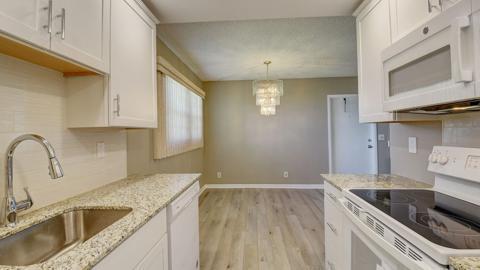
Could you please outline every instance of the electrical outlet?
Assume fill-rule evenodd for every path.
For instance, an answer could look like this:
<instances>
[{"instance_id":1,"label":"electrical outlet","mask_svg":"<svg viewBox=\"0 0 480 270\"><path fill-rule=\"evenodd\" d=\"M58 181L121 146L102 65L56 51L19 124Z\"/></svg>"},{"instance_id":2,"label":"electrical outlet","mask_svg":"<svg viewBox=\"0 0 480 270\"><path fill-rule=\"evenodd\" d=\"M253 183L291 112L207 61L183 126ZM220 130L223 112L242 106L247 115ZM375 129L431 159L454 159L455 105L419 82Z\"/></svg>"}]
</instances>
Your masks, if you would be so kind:
<instances>
[{"instance_id":1,"label":"electrical outlet","mask_svg":"<svg viewBox=\"0 0 480 270\"><path fill-rule=\"evenodd\" d=\"M96 157L99 158L104 158L105 156L105 143L103 142L97 142L96 145Z\"/></svg>"},{"instance_id":2,"label":"electrical outlet","mask_svg":"<svg viewBox=\"0 0 480 270\"><path fill-rule=\"evenodd\" d=\"M222 177L222 172L217 172L217 179L221 179Z\"/></svg>"},{"instance_id":3,"label":"electrical outlet","mask_svg":"<svg viewBox=\"0 0 480 270\"><path fill-rule=\"evenodd\" d=\"M289 176L288 171L284 171L283 173L283 177L286 178L290 177Z\"/></svg>"},{"instance_id":4,"label":"electrical outlet","mask_svg":"<svg viewBox=\"0 0 480 270\"><path fill-rule=\"evenodd\" d=\"M408 145L409 153L411 153L416 154L417 152L417 138L415 137L409 137L408 140Z\"/></svg>"}]
</instances>

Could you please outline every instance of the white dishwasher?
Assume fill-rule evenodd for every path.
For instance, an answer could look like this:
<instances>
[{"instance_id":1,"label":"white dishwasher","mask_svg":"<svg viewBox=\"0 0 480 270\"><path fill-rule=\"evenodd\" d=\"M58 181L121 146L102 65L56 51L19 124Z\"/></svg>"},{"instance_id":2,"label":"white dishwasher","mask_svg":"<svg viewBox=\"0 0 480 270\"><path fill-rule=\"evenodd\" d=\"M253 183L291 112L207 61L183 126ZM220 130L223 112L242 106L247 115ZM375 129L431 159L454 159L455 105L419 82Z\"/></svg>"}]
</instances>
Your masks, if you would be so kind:
<instances>
[{"instance_id":1,"label":"white dishwasher","mask_svg":"<svg viewBox=\"0 0 480 270\"><path fill-rule=\"evenodd\" d=\"M169 238L169 270L194 270L199 269L199 215L198 211L199 183L198 181L188 189L170 204L167 208L167 215Z\"/></svg>"}]
</instances>

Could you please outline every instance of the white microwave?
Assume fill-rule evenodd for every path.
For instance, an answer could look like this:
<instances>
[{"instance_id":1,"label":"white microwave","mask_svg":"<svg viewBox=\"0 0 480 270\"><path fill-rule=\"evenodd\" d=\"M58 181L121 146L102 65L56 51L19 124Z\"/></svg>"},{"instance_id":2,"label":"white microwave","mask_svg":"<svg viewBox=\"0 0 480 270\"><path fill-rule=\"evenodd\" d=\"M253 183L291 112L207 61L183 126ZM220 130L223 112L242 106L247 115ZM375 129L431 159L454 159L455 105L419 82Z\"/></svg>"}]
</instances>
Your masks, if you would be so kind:
<instances>
[{"instance_id":1,"label":"white microwave","mask_svg":"<svg viewBox=\"0 0 480 270\"><path fill-rule=\"evenodd\" d=\"M480 77L480 8L474 3L479 0L462 0L390 46L382 52L384 88L384 110L388 112L411 112L423 108L446 104L451 104L480 99L480 83L475 83Z\"/></svg>"}]
</instances>

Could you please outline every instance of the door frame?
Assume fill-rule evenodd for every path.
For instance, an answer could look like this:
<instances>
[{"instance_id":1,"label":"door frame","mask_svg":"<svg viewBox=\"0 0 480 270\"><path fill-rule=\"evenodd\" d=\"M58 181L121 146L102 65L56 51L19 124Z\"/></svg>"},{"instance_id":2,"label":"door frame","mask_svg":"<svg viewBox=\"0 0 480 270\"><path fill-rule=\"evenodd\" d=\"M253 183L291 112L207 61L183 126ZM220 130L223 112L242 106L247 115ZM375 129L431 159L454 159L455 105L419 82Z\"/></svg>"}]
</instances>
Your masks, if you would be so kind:
<instances>
[{"instance_id":1,"label":"door frame","mask_svg":"<svg viewBox=\"0 0 480 270\"><path fill-rule=\"evenodd\" d=\"M333 163L332 165L333 160L332 137L332 121L331 106L333 99L337 98L354 97L358 97L358 94L337 94L333 95L327 95L327 100L328 134L328 149L329 169L329 173L331 174L333 170ZM373 168L375 173L378 174L378 144L379 143L375 142L376 151L374 151L374 161ZM378 134L377 133L377 126L375 125L373 126L374 130L375 134ZM375 140L377 140L377 135L375 135L374 141Z\"/></svg>"}]
</instances>

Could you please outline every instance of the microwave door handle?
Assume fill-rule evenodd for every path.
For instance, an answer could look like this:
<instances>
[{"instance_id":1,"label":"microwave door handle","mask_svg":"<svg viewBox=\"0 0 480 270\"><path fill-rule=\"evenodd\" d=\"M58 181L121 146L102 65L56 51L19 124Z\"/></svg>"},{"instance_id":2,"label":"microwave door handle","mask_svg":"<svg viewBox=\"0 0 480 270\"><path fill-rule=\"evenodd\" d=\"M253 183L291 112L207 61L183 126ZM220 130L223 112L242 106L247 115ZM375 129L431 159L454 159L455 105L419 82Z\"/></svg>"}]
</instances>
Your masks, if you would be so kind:
<instances>
[{"instance_id":1,"label":"microwave door handle","mask_svg":"<svg viewBox=\"0 0 480 270\"><path fill-rule=\"evenodd\" d=\"M453 30L452 50L455 58L456 56L456 61L453 61L452 66L452 71L453 79L456 83L465 82L471 82L473 79L473 74L472 70L464 69L463 57L462 34L462 30L470 26L470 19L466 16L462 16L464 17L459 17L455 19L454 23L452 24Z\"/></svg>"}]
</instances>

